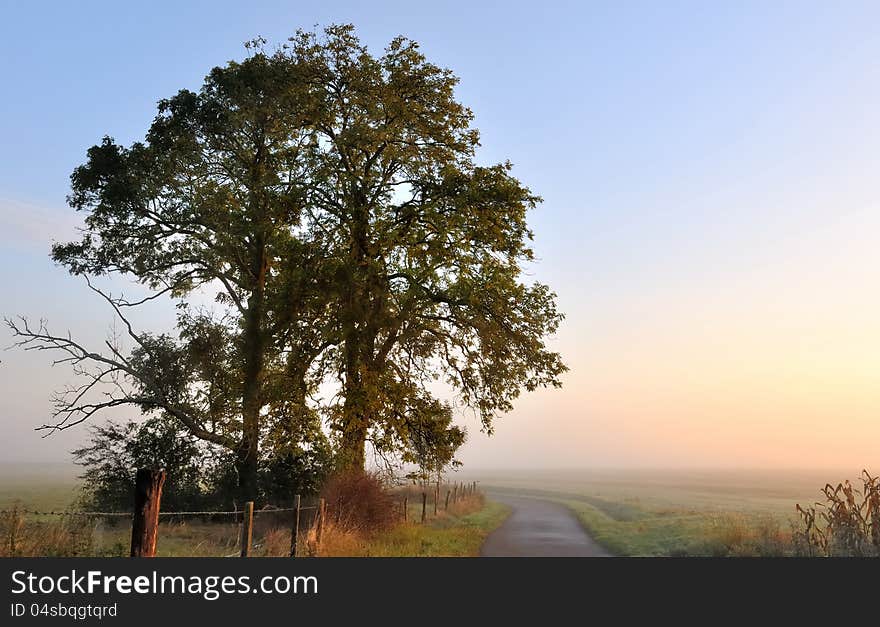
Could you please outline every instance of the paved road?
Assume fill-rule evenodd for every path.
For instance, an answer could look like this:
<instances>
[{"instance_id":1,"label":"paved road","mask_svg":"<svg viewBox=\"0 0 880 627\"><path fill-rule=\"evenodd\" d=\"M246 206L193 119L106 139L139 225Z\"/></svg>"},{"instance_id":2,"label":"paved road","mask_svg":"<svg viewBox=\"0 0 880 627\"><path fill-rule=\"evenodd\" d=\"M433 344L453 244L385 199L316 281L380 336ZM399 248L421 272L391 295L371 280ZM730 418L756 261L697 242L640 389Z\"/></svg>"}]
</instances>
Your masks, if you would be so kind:
<instances>
[{"instance_id":1,"label":"paved road","mask_svg":"<svg viewBox=\"0 0 880 627\"><path fill-rule=\"evenodd\" d=\"M560 556L583 557L611 557L610 553L597 544L584 530L572 512L563 505L540 499L489 492L487 496L491 499L508 505L514 510L504 523L487 537L480 554L487 557L515 557L526 556L545 557Z\"/></svg>"}]
</instances>

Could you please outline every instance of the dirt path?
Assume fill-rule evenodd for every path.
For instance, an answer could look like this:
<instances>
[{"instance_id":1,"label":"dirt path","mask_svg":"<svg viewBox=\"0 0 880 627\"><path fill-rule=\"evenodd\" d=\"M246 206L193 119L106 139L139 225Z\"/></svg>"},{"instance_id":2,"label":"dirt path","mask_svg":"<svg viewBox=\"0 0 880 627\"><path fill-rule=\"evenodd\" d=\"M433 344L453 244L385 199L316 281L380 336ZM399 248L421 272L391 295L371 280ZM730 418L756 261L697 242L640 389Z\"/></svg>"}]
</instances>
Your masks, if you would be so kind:
<instances>
[{"instance_id":1,"label":"dirt path","mask_svg":"<svg viewBox=\"0 0 880 627\"><path fill-rule=\"evenodd\" d=\"M488 536L481 550L481 555L488 557L513 557L526 556L547 557L560 556L583 557L611 557L609 553L588 536L573 513L563 505L540 499L488 492L487 496L493 500L510 506L513 510L507 520L496 530Z\"/></svg>"}]
</instances>

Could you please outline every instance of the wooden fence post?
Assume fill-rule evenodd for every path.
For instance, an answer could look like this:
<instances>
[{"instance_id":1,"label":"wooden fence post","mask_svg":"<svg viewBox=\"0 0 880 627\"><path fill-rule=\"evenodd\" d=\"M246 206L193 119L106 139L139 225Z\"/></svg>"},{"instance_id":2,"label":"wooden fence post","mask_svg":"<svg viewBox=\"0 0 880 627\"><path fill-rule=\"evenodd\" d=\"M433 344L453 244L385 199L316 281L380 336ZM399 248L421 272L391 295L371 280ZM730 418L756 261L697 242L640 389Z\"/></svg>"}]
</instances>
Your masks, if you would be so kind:
<instances>
[{"instance_id":1,"label":"wooden fence post","mask_svg":"<svg viewBox=\"0 0 880 627\"><path fill-rule=\"evenodd\" d=\"M444 511L449 509L450 491L448 490L446 492Z\"/></svg>"},{"instance_id":2,"label":"wooden fence post","mask_svg":"<svg viewBox=\"0 0 880 627\"><path fill-rule=\"evenodd\" d=\"M14 557L16 556L18 534L22 531L24 522L23 515L19 509L19 505L14 505L10 517L8 534L9 542L9 556Z\"/></svg>"},{"instance_id":3,"label":"wooden fence post","mask_svg":"<svg viewBox=\"0 0 880 627\"><path fill-rule=\"evenodd\" d=\"M453 503L457 502L458 498L458 487L457 483L456 483L453 488Z\"/></svg>"},{"instance_id":4,"label":"wooden fence post","mask_svg":"<svg viewBox=\"0 0 880 627\"><path fill-rule=\"evenodd\" d=\"M323 532L324 522L325 522L326 506L325 499L321 498L319 502L319 506L317 515L316 534L316 544L320 545Z\"/></svg>"},{"instance_id":5,"label":"wooden fence post","mask_svg":"<svg viewBox=\"0 0 880 627\"><path fill-rule=\"evenodd\" d=\"M253 516L254 504L251 500L245 503L245 508L243 514L243 520L241 534L241 546L240 557L249 557L251 549L253 526Z\"/></svg>"},{"instance_id":6,"label":"wooden fence post","mask_svg":"<svg viewBox=\"0 0 880 627\"><path fill-rule=\"evenodd\" d=\"M439 484L435 487L434 494L433 513L436 518L438 512L438 504L440 491Z\"/></svg>"},{"instance_id":7,"label":"wooden fence post","mask_svg":"<svg viewBox=\"0 0 880 627\"><path fill-rule=\"evenodd\" d=\"M403 504L403 521L407 523L408 517L408 497L404 495Z\"/></svg>"},{"instance_id":8,"label":"wooden fence post","mask_svg":"<svg viewBox=\"0 0 880 627\"><path fill-rule=\"evenodd\" d=\"M294 521L292 526L290 550L289 557L296 557L297 544L298 540L300 523L301 499L300 493L295 496L295 502Z\"/></svg>"},{"instance_id":9,"label":"wooden fence post","mask_svg":"<svg viewBox=\"0 0 880 627\"><path fill-rule=\"evenodd\" d=\"M426 492L422 492L422 503L421 518L421 522L424 523L426 519L426 510L427 496Z\"/></svg>"},{"instance_id":10,"label":"wooden fence post","mask_svg":"<svg viewBox=\"0 0 880 627\"><path fill-rule=\"evenodd\" d=\"M138 469L136 473L135 488L135 496L130 553L130 557L155 557L156 549L158 533L158 520L162 490L166 476L165 470L145 469Z\"/></svg>"}]
</instances>

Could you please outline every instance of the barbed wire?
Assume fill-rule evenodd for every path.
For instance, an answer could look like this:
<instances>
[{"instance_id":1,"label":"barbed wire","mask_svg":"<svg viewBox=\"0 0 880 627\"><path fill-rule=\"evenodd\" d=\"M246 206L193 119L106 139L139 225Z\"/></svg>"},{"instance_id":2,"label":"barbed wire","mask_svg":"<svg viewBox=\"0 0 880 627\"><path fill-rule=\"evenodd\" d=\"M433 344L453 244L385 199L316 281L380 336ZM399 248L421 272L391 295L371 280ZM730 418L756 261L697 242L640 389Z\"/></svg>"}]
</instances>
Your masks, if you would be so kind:
<instances>
[{"instance_id":1,"label":"barbed wire","mask_svg":"<svg viewBox=\"0 0 880 627\"><path fill-rule=\"evenodd\" d=\"M42 511L14 508L16 509L0 509L0 515L7 514L23 514L45 516L71 516L96 517L100 516L107 517L133 517L133 512L70 511ZM230 515L240 515L246 513L242 510L234 510L230 511L181 511L159 512L159 516ZM255 515L275 513L294 512L297 508L274 508L270 509L253 510ZM319 509L317 506L305 506L298 508L302 511Z\"/></svg>"},{"instance_id":2,"label":"barbed wire","mask_svg":"<svg viewBox=\"0 0 880 627\"><path fill-rule=\"evenodd\" d=\"M39 516L69 516L92 517L133 517L133 512L87 511L43 511L18 508L11 509L0 509L0 515L17 514L25 514ZM206 511L160 511L159 516L208 516L243 515L245 510L214 511L204 510ZM254 516L263 514L293 512L298 510L294 507L282 508L254 509ZM300 512L319 509L318 505L304 506L299 507ZM328 503L327 509L331 508ZM418 496L413 494L408 496Z\"/></svg>"},{"instance_id":3,"label":"barbed wire","mask_svg":"<svg viewBox=\"0 0 880 627\"><path fill-rule=\"evenodd\" d=\"M120 516L118 517L126 516L130 517L134 514L130 512L99 512L55 511L41 511L21 509L6 509L0 510L0 514L24 514L50 516Z\"/></svg>"}]
</instances>

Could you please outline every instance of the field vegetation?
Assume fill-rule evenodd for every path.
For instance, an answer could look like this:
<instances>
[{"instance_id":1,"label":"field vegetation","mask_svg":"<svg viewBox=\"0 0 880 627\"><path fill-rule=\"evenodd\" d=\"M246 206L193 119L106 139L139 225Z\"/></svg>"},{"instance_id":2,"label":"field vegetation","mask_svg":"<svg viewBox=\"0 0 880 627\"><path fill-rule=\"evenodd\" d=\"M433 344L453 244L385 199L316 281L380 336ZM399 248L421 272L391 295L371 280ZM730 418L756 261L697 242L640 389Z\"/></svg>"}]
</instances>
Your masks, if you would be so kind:
<instances>
[{"instance_id":1,"label":"field vegetation","mask_svg":"<svg viewBox=\"0 0 880 627\"><path fill-rule=\"evenodd\" d=\"M430 489L425 522L421 521L421 486L388 489L369 475L330 479L322 491L328 510L320 543L316 539L315 509L303 509L297 554L301 556L476 556L487 534L500 525L510 512L505 506L486 500L480 492L450 500L448 510L443 495L452 488L443 485L436 515L433 502L434 494ZM129 553L131 526L128 517L84 516L79 509L82 492L70 473L56 473L50 481L40 479L38 475L19 469L15 474L15 481L0 486L0 556L46 556L69 557L83 556L124 557ZM239 554L240 523L228 515L169 517L160 520L158 555L173 557L230 557ZM287 557L290 551L292 512L267 510L255 511L253 557ZM312 508L318 503L316 496L303 501L304 508ZM408 505L406 522L403 518L404 496Z\"/></svg>"},{"instance_id":2,"label":"field vegetation","mask_svg":"<svg viewBox=\"0 0 880 627\"><path fill-rule=\"evenodd\" d=\"M485 482L488 493L510 493L554 500L570 507L593 538L615 554L627 556L781 556L804 555L871 555L880 547L880 507L876 481L865 475L862 482L826 485L835 473L815 471L561 471L509 472L490 475Z\"/></svg>"}]
</instances>

